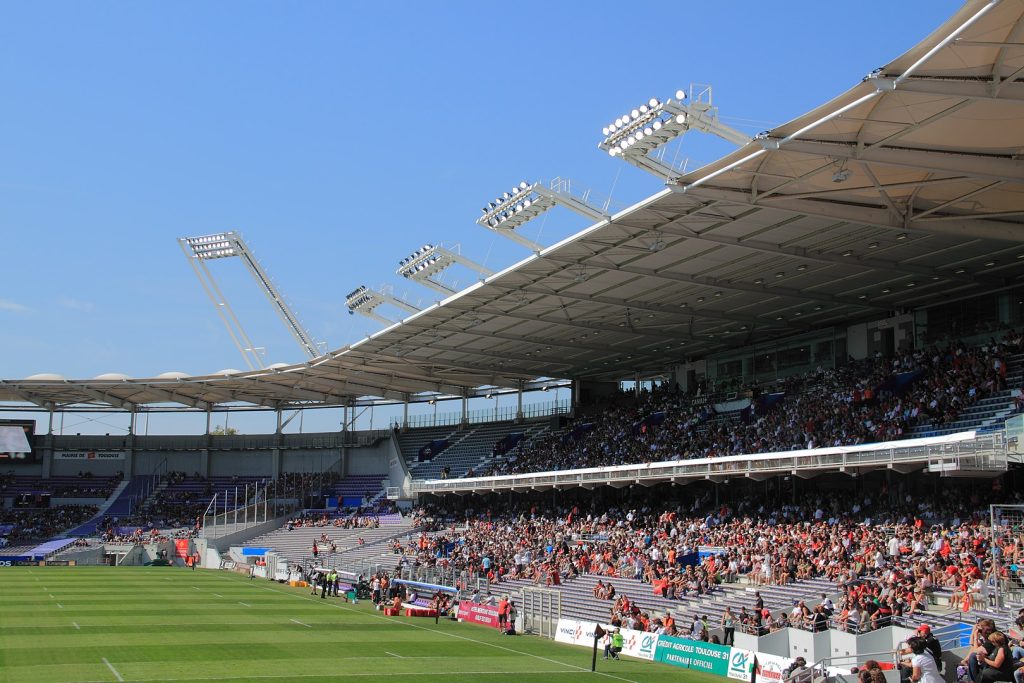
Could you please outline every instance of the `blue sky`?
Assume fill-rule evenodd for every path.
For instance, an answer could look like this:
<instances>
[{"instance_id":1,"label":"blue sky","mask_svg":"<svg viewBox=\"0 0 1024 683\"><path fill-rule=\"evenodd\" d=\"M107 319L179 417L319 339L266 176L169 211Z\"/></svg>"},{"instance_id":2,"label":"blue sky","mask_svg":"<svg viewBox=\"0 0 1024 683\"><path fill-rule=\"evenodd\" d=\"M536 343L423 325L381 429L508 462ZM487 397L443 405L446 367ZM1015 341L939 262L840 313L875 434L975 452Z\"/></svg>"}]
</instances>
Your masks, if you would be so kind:
<instances>
[{"instance_id":1,"label":"blue sky","mask_svg":"<svg viewBox=\"0 0 1024 683\"><path fill-rule=\"evenodd\" d=\"M379 324L345 312L344 295L358 285L389 285L412 303L428 304L436 295L393 274L399 260L425 242L459 244L463 254L494 269L510 265L528 252L474 224L483 204L522 179L547 180L561 176L622 208L661 189L659 181L597 150L602 126L652 96L664 99L692 82L711 83L724 121L751 134L793 118L834 97L929 34L961 5L948 0L870 1L851 3L660 3L638 6L607 2L278 3L5 3L0 6L0 216L6 274L0 287L0 378L19 378L46 371L78 379L115 371L142 378L171 370L200 374L245 366L175 242L177 237L239 229L314 336L335 349L379 328ZM298 362L304 356L238 261L210 264L251 337L271 362ZM524 233L547 245L585 226L573 213L556 209ZM695 167L730 150L724 143L690 133L681 149Z\"/></svg>"}]
</instances>

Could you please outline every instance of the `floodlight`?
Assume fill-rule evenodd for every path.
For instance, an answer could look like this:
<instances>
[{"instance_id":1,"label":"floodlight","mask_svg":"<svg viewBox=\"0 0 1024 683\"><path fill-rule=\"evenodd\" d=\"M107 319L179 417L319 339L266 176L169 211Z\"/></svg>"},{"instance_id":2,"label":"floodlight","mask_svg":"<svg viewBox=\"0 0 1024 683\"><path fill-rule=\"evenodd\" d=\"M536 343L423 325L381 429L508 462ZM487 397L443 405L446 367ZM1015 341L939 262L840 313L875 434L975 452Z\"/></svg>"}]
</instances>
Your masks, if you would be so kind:
<instances>
[{"instance_id":1,"label":"floodlight","mask_svg":"<svg viewBox=\"0 0 1024 683\"><path fill-rule=\"evenodd\" d=\"M499 233L534 251L540 251L542 246L514 232L516 228L538 216L558 204L565 206L593 220L605 219L606 213L587 203L586 198L575 197L569 189L569 181L556 179L549 188L537 183L531 184L523 180L514 188L512 193L505 193L504 199L499 200L494 208L477 219L477 224Z\"/></svg>"},{"instance_id":2,"label":"floodlight","mask_svg":"<svg viewBox=\"0 0 1024 683\"><path fill-rule=\"evenodd\" d=\"M388 304L409 313L416 313L419 309L395 297L386 291L375 291L361 285L346 295L346 304L350 315L358 313L387 325L395 324L395 321L375 312L376 308L384 304Z\"/></svg>"},{"instance_id":3,"label":"floodlight","mask_svg":"<svg viewBox=\"0 0 1024 683\"><path fill-rule=\"evenodd\" d=\"M677 169L663 160L663 152L657 155L651 154L692 129L713 134L739 145L749 142L749 137L721 123L718 118L717 111L711 104L710 87L705 87L703 91L690 102L686 102L687 94L681 90L676 93L676 99L662 102L656 98L652 98L618 119L613 124L602 129L603 139L599 146L611 156L620 156L625 160L645 170L665 178L670 178L680 174Z\"/></svg>"},{"instance_id":4,"label":"floodlight","mask_svg":"<svg viewBox=\"0 0 1024 683\"><path fill-rule=\"evenodd\" d=\"M486 276L493 272L462 256L458 251L458 246L453 250L429 244L401 262L396 272L403 277L420 283L447 295L456 292L454 288L434 278L452 265L460 264Z\"/></svg>"}]
</instances>

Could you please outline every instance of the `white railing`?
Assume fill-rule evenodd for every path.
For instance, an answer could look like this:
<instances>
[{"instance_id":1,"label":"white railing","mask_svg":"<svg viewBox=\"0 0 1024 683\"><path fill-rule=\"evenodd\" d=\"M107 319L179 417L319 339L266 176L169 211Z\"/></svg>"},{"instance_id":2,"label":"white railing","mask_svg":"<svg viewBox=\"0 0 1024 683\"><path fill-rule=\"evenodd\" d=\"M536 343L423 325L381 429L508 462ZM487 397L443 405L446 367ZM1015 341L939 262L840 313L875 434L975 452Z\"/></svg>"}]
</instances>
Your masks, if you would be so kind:
<instances>
[{"instance_id":1,"label":"white railing","mask_svg":"<svg viewBox=\"0 0 1024 683\"><path fill-rule=\"evenodd\" d=\"M517 418L517 406L505 406L491 409L479 409L466 412L466 423L473 424L512 421ZM408 417L408 428L417 428L437 426L455 426L463 423L463 417L461 412L447 412L438 414L413 415ZM555 401L541 402L523 405L523 418L528 419L568 413L570 408L570 402L567 398Z\"/></svg>"},{"instance_id":2,"label":"white railing","mask_svg":"<svg viewBox=\"0 0 1024 683\"><path fill-rule=\"evenodd\" d=\"M972 431L957 434L876 444L673 461L607 467L459 479L412 481L412 493L439 493L489 490L544 489L622 483L650 484L701 479L724 480L729 478L810 471L821 473L884 467L915 466L937 472L1001 472L1007 469L1007 456L1004 436L1001 431L978 436Z\"/></svg>"}]
</instances>

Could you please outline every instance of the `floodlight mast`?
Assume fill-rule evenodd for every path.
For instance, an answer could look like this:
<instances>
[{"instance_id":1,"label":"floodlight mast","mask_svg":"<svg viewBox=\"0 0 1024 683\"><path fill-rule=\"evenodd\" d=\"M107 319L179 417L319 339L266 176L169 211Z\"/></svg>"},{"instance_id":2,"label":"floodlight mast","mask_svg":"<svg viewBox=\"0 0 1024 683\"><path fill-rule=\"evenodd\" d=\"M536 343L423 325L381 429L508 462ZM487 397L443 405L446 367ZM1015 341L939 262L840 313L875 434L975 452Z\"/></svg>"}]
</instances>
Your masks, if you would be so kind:
<instances>
[{"instance_id":1,"label":"floodlight mast","mask_svg":"<svg viewBox=\"0 0 1024 683\"><path fill-rule=\"evenodd\" d=\"M675 99L669 99L663 102L654 97L602 129L604 138L597 147L656 176L669 180L678 176L682 173L670 164L649 154L691 130L712 134L740 146L752 140L749 136L722 123L711 100L712 88L706 85L698 86L691 85L689 98L684 90L677 91Z\"/></svg>"},{"instance_id":2,"label":"floodlight mast","mask_svg":"<svg viewBox=\"0 0 1024 683\"><path fill-rule=\"evenodd\" d=\"M568 179L556 178L548 187L539 182L529 183L525 180L482 208L483 215L476 220L478 224L520 244L536 252L542 251L543 246L517 233L515 229L521 226L557 205L561 205L587 218L597 221L608 217L607 207L597 208L588 202L589 192L580 197L571 193L571 184Z\"/></svg>"},{"instance_id":3,"label":"floodlight mast","mask_svg":"<svg viewBox=\"0 0 1024 683\"><path fill-rule=\"evenodd\" d=\"M193 238L179 238L179 245L194 271L203 289L214 305L215 309L228 331L229 335L241 354L249 370L262 369L264 365L262 358L241 324L205 262L208 258L231 255L225 252L234 250L224 233Z\"/></svg>"},{"instance_id":4,"label":"floodlight mast","mask_svg":"<svg viewBox=\"0 0 1024 683\"><path fill-rule=\"evenodd\" d=\"M395 297L386 291L375 291L361 285L346 296L346 304L350 315L358 313L386 325L391 325L398 322L375 312L376 308L384 304L388 304L409 313L415 313L421 311L416 307Z\"/></svg>"},{"instance_id":5,"label":"floodlight mast","mask_svg":"<svg viewBox=\"0 0 1024 683\"><path fill-rule=\"evenodd\" d=\"M189 259L200 262L212 281L212 277L205 265L206 261L223 258L239 257L285 324L289 331L309 358L316 358L322 355L318 343L303 326L286 302L281 292L276 288L268 274L246 245L239 233L232 231L205 236L178 239Z\"/></svg>"},{"instance_id":6,"label":"floodlight mast","mask_svg":"<svg viewBox=\"0 0 1024 683\"><path fill-rule=\"evenodd\" d=\"M430 244L426 244L399 262L399 267L395 272L407 279L414 281L447 295L453 294L457 292L455 288L433 278L453 265L459 264L475 271L486 277L494 272L462 256L457 245L452 249Z\"/></svg>"}]
</instances>

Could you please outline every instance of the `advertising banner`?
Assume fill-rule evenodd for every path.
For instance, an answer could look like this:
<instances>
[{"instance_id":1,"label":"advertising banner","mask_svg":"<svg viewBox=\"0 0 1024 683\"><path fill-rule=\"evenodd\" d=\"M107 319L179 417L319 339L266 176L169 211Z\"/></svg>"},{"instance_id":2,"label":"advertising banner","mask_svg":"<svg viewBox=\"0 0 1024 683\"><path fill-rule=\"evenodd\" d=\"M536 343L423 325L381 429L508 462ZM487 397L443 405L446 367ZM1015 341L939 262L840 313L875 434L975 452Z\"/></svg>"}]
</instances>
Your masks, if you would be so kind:
<instances>
[{"instance_id":1,"label":"advertising banner","mask_svg":"<svg viewBox=\"0 0 1024 683\"><path fill-rule=\"evenodd\" d=\"M555 641L586 647L593 647L595 622L567 619L559 619ZM620 630L624 640L622 654L647 660L653 660L658 638L656 634L623 628ZM598 648L603 650L609 639L607 634L598 641ZM615 628L607 624L602 624L602 628L608 633Z\"/></svg>"},{"instance_id":2,"label":"advertising banner","mask_svg":"<svg viewBox=\"0 0 1024 683\"><path fill-rule=\"evenodd\" d=\"M175 539L175 552L177 557L184 558L189 555L189 539Z\"/></svg>"},{"instance_id":3,"label":"advertising banner","mask_svg":"<svg viewBox=\"0 0 1024 683\"><path fill-rule=\"evenodd\" d=\"M654 661L661 662L726 677L729 671L731 651L730 647L666 636L660 636L655 650Z\"/></svg>"},{"instance_id":4,"label":"advertising banner","mask_svg":"<svg viewBox=\"0 0 1024 683\"><path fill-rule=\"evenodd\" d=\"M621 632L624 638L622 654L643 659L650 661L654 660L654 654L659 636L653 633L644 632L630 629L622 628Z\"/></svg>"},{"instance_id":5,"label":"advertising banner","mask_svg":"<svg viewBox=\"0 0 1024 683\"><path fill-rule=\"evenodd\" d=\"M784 671L788 667L792 660L788 658L769 654L765 654L759 652L755 654L757 679L759 683L781 683L784 677Z\"/></svg>"},{"instance_id":6,"label":"advertising banner","mask_svg":"<svg viewBox=\"0 0 1024 683\"><path fill-rule=\"evenodd\" d=\"M55 451L53 455L54 459L59 460L121 460L125 459L126 455L124 451Z\"/></svg>"},{"instance_id":7,"label":"advertising banner","mask_svg":"<svg viewBox=\"0 0 1024 683\"><path fill-rule=\"evenodd\" d=\"M751 651L731 646L730 651L729 667L727 673L728 678L749 683L753 680L753 676L755 664L755 654Z\"/></svg>"},{"instance_id":8,"label":"advertising banner","mask_svg":"<svg viewBox=\"0 0 1024 683\"><path fill-rule=\"evenodd\" d=\"M498 628L498 611L496 606L492 606L465 601L460 601L458 608L457 618L461 622L469 622L494 628Z\"/></svg>"}]
</instances>

